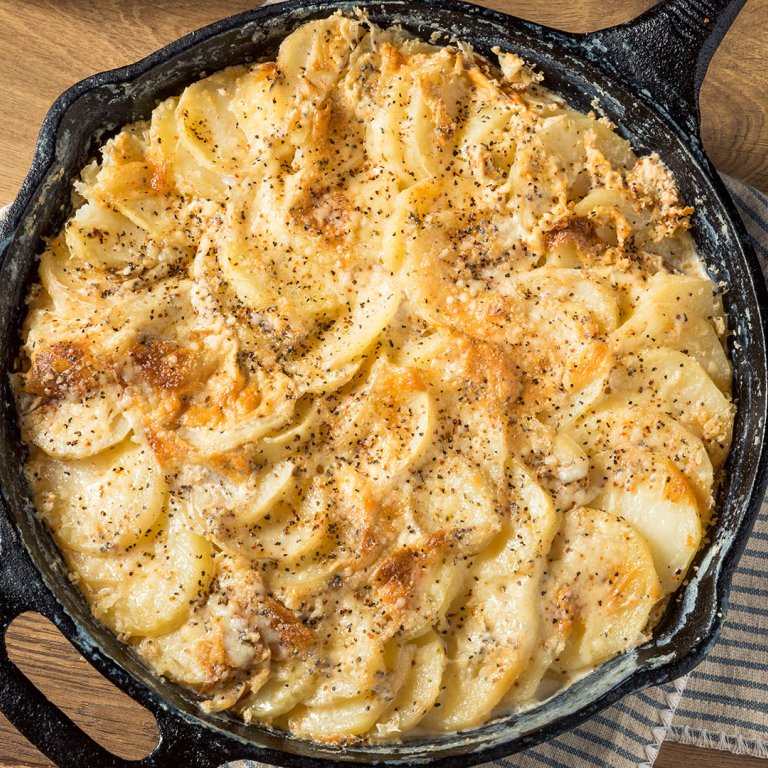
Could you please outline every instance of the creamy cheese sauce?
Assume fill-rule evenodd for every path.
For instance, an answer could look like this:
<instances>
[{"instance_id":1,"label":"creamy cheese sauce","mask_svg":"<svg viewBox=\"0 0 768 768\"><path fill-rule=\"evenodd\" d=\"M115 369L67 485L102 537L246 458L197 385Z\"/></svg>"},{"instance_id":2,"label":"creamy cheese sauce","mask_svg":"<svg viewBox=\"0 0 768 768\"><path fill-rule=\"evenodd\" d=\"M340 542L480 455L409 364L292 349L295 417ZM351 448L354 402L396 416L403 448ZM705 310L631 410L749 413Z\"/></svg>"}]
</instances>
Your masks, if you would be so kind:
<instances>
[{"instance_id":1,"label":"creamy cheese sauce","mask_svg":"<svg viewBox=\"0 0 768 768\"><path fill-rule=\"evenodd\" d=\"M440 48L337 14L300 27L282 43L276 62L231 68L197 82L109 140L76 184L76 211L45 247L23 330L23 360L14 382L35 502L93 612L156 671L198 692L205 710L233 709L243 717L317 740L384 739L474 727L501 712L524 708L648 636L659 606L682 582L712 514L714 483L729 449L733 419L722 304L699 262L688 229L691 210L681 200L673 177L656 155L639 158L608 121L569 109L516 54L498 51L496 66L462 48Z\"/></svg>"}]
</instances>

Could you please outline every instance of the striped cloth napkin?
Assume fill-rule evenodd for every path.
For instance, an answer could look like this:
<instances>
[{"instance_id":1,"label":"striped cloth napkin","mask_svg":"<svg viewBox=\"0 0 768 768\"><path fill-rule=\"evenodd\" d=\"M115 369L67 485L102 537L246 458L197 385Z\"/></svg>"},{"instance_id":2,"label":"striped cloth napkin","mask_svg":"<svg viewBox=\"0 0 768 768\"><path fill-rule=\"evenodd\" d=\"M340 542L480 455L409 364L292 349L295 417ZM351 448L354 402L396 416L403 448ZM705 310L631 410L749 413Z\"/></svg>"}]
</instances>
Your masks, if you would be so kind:
<instances>
[{"instance_id":1,"label":"striped cloth napkin","mask_svg":"<svg viewBox=\"0 0 768 768\"><path fill-rule=\"evenodd\" d=\"M718 642L706 660L687 676L671 683L628 696L573 731L510 758L487 764L481 768L651 768L664 739L768 758L768 570L765 565L768 554L768 502L764 501L756 526L734 577L729 610ZM723 177L749 231L768 279L768 197L735 180ZM246 760L231 763L220 768L264 768L262 764Z\"/></svg>"}]
</instances>

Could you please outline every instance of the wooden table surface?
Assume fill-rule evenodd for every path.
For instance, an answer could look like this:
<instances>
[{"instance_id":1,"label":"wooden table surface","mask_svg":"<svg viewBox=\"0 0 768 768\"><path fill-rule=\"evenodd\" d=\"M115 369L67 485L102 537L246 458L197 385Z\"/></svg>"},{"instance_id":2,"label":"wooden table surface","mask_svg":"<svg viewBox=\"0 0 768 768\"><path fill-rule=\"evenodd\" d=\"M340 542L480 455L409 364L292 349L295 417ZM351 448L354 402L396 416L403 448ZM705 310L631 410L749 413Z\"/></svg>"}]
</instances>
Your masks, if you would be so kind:
<instances>
[{"instance_id":1,"label":"wooden table surface","mask_svg":"<svg viewBox=\"0 0 768 768\"><path fill-rule=\"evenodd\" d=\"M0 205L13 199L29 166L39 125L52 101L66 87L93 72L130 63L192 29L259 3L246 0L209 0L203 4L161 0L0 0ZM768 0L749 0L714 59L702 93L703 135L708 154L719 168L768 191L768 33ZM153 719L143 710L102 680L41 617L24 616L9 629L8 642L12 657L44 692L106 746L126 758L140 758L151 750L157 736ZM577 32L628 20L652 5L652 0L538 0L491 0L484 4L536 21ZM660 768L695 766L699 768L768 768L768 762L666 743L656 764ZM0 718L0 767L33 768L52 765Z\"/></svg>"}]
</instances>

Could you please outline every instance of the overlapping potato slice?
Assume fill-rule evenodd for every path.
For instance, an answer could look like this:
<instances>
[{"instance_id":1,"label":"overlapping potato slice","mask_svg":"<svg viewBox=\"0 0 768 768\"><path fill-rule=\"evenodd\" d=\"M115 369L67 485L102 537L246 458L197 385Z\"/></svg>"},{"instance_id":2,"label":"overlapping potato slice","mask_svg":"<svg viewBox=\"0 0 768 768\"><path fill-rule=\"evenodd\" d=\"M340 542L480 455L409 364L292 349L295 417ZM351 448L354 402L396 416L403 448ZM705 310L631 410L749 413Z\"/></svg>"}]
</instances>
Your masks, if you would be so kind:
<instances>
[{"instance_id":1,"label":"overlapping potato slice","mask_svg":"<svg viewBox=\"0 0 768 768\"><path fill-rule=\"evenodd\" d=\"M378 628L375 615L351 596L341 596L329 612L325 620L318 625L316 631L326 663L318 673L317 684L312 694L289 716L290 728L297 733L324 741L362 734L373 726L387 706L387 697L380 687L387 674L385 643Z\"/></svg>"},{"instance_id":2,"label":"overlapping potato slice","mask_svg":"<svg viewBox=\"0 0 768 768\"><path fill-rule=\"evenodd\" d=\"M417 53L404 57L386 44L381 51L382 65L386 68L385 76L379 79L376 98L379 108L374 110L367 129L367 150L374 161L398 177L403 186L409 186L419 180L436 175L451 162L457 131L466 109L472 83L465 70L463 54L459 51L442 50L429 56Z\"/></svg>"},{"instance_id":3,"label":"overlapping potato slice","mask_svg":"<svg viewBox=\"0 0 768 768\"><path fill-rule=\"evenodd\" d=\"M404 489L410 498L415 518L422 529L428 532L447 531L455 537L456 545L460 551L473 554L483 549L501 528L503 519L502 506L494 489L482 472L460 456L440 455L425 465L418 474L407 478Z\"/></svg>"},{"instance_id":4,"label":"overlapping potato slice","mask_svg":"<svg viewBox=\"0 0 768 768\"><path fill-rule=\"evenodd\" d=\"M242 73L242 68L238 67L222 71L190 85L183 91L176 108L177 121L180 128L180 140L201 164L218 171L234 171L242 167L246 151L246 139L231 108L235 81L238 75Z\"/></svg>"},{"instance_id":5,"label":"overlapping potato slice","mask_svg":"<svg viewBox=\"0 0 768 768\"><path fill-rule=\"evenodd\" d=\"M514 116L522 107L517 98L504 97L500 98L484 98L483 89L474 95L474 103L463 120L456 143L460 151L466 158L475 175L485 181L489 178L500 181L508 174L516 153L517 145L515 132L509 128ZM494 95L501 92L496 90Z\"/></svg>"},{"instance_id":6,"label":"overlapping potato slice","mask_svg":"<svg viewBox=\"0 0 768 768\"><path fill-rule=\"evenodd\" d=\"M42 286L52 299L53 303L62 313L68 314L71 307L83 315L94 311L102 303L104 290L113 290L119 282L120 278L105 272L96 265L83 260L69 251L64 231L49 242L40 259L39 275Z\"/></svg>"},{"instance_id":7,"label":"overlapping potato slice","mask_svg":"<svg viewBox=\"0 0 768 768\"><path fill-rule=\"evenodd\" d=\"M634 401L634 396L613 395L607 397L588 410L582 417L567 427L568 432L592 455L608 450L638 447L648 449L656 455L670 459L693 487L705 526L713 503L712 494L714 480L712 464L703 443L699 437L674 419L645 404Z\"/></svg>"},{"instance_id":8,"label":"overlapping potato slice","mask_svg":"<svg viewBox=\"0 0 768 768\"><path fill-rule=\"evenodd\" d=\"M623 446L592 456L592 486L599 491L591 504L631 523L648 543L664 594L669 594L683 582L690 563L700 546L702 535L701 520L694 490L686 478L670 459L643 449Z\"/></svg>"},{"instance_id":9,"label":"overlapping potato slice","mask_svg":"<svg viewBox=\"0 0 768 768\"><path fill-rule=\"evenodd\" d=\"M346 462L378 483L393 483L407 469L419 461L431 443L435 416L430 394L416 369L397 366L382 359L374 364L368 380L349 397L337 410L338 424L332 435L338 456L344 456Z\"/></svg>"},{"instance_id":10,"label":"overlapping potato slice","mask_svg":"<svg viewBox=\"0 0 768 768\"><path fill-rule=\"evenodd\" d=\"M546 586L544 620L548 633L547 645L553 655L555 669L565 671L589 668L634 645L642 638L652 609L663 594L648 544L632 525L605 511L581 507L566 513L553 545Z\"/></svg>"},{"instance_id":11,"label":"overlapping potato slice","mask_svg":"<svg viewBox=\"0 0 768 768\"><path fill-rule=\"evenodd\" d=\"M149 446L127 439L117 445L88 458L69 461L54 459L38 451L31 461L29 470L35 492L37 506L55 533L57 538L66 548L80 552L103 553L123 550L145 536L150 531L161 514L166 498L166 482Z\"/></svg>"},{"instance_id":12,"label":"overlapping potato slice","mask_svg":"<svg viewBox=\"0 0 768 768\"><path fill-rule=\"evenodd\" d=\"M144 638L138 646L158 674L194 688L200 693L213 698L214 709L233 705L245 690L258 690L269 674L270 652L260 630L259 599L262 591L258 577L254 572L226 556L219 554L211 562L214 578L206 574L203 583L212 583L207 596L203 592L193 605L184 623L166 634Z\"/></svg>"},{"instance_id":13,"label":"overlapping potato slice","mask_svg":"<svg viewBox=\"0 0 768 768\"><path fill-rule=\"evenodd\" d=\"M32 353L29 372L22 374L14 374L21 428L25 439L41 448L49 455L61 459L82 459L104 451L124 439L131 427L120 388L104 361L97 361L91 353L91 346L85 338L67 340L62 332L62 340L51 343L49 338L27 338L27 345Z\"/></svg>"},{"instance_id":14,"label":"overlapping potato slice","mask_svg":"<svg viewBox=\"0 0 768 768\"><path fill-rule=\"evenodd\" d=\"M310 488L305 495L290 477L284 483L280 477L276 484L277 490L267 502L260 494L262 488L254 488L247 477L242 486L232 483L233 492L218 505L209 505L215 486L208 485L191 490L191 502L198 530L217 544L224 551L250 559L277 561L285 567L301 563L323 548L330 520L324 493L318 486Z\"/></svg>"},{"instance_id":15,"label":"overlapping potato slice","mask_svg":"<svg viewBox=\"0 0 768 768\"><path fill-rule=\"evenodd\" d=\"M395 265L402 259L406 293L419 315L433 324L452 327L475 336L488 339L505 338L511 323L517 320L498 291L499 279L511 274L530 270L540 259L528 246L530 232L507 214L502 217L493 207L478 199L473 185L460 178L454 185L443 179L426 179L409 190L400 203L405 206L405 218L397 227L395 241L390 247L390 261Z\"/></svg>"},{"instance_id":16,"label":"overlapping potato slice","mask_svg":"<svg viewBox=\"0 0 768 768\"><path fill-rule=\"evenodd\" d=\"M581 269L549 267L544 267L516 275L499 286L499 292L517 298L522 297L526 303L547 305L556 302L563 303L566 309L576 306L580 315L591 320L596 325L596 334L604 335L613 331L619 326L619 309L616 292L599 277Z\"/></svg>"},{"instance_id":17,"label":"overlapping potato slice","mask_svg":"<svg viewBox=\"0 0 768 768\"><path fill-rule=\"evenodd\" d=\"M733 406L729 400L717 387L701 365L691 357L671 348L656 348L625 357L611 375L609 381L612 392L631 397L634 402L646 404L674 417L703 440L716 471L721 466L729 450L733 425Z\"/></svg>"},{"instance_id":18,"label":"overlapping potato slice","mask_svg":"<svg viewBox=\"0 0 768 768\"><path fill-rule=\"evenodd\" d=\"M153 113L150 124L139 123L130 131L121 133L105 145L103 162L92 184L82 187L90 202L115 210L153 238L170 246L183 248L194 247L199 240L211 215L218 211L218 202L211 203L211 198L218 199L228 188L218 175L199 165L191 154L179 145L179 133L175 113L178 98L171 98L160 104Z\"/></svg>"},{"instance_id":19,"label":"overlapping potato slice","mask_svg":"<svg viewBox=\"0 0 768 768\"><path fill-rule=\"evenodd\" d=\"M288 369L300 383L301 392L326 393L338 388L349 382L358 370L367 351L371 349L394 317L401 302L400 290L385 279L368 291L358 294L349 310L342 312L310 348L307 354L288 364Z\"/></svg>"},{"instance_id":20,"label":"overlapping potato slice","mask_svg":"<svg viewBox=\"0 0 768 768\"><path fill-rule=\"evenodd\" d=\"M637 292L635 300L638 311L648 311L655 306L668 305L680 306L687 312L692 312L713 324L718 335L722 336L725 331L725 317L721 297L717 292L712 281L705 277L689 274L673 274L658 272L649 278L642 291Z\"/></svg>"},{"instance_id":21,"label":"overlapping potato slice","mask_svg":"<svg viewBox=\"0 0 768 768\"><path fill-rule=\"evenodd\" d=\"M473 337L498 344L514 352L526 402L543 416L557 423L577 415L601 393L612 362L604 336L618 322L618 306L608 287L576 270L531 269L537 261L534 245L522 249L520 237L488 211L488 220L477 204L470 205L469 221L464 222L446 205L434 211L444 192L437 182L419 185L419 195L427 200L414 200L415 214L402 224L401 246L390 248L390 258L397 261L402 251L406 293L416 312L433 325L450 327ZM486 248L485 239L491 231L495 235ZM453 206L459 195L452 195Z\"/></svg>"},{"instance_id":22,"label":"overlapping potato slice","mask_svg":"<svg viewBox=\"0 0 768 768\"><path fill-rule=\"evenodd\" d=\"M374 599L381 607L382 614L387 616L390 626L397 629L398 636L406 640L418 637L435 625L440 624L450 604L461 593L466 575L467 564L455 543L456 533L439 531L418 538L414 542L396 549L380 563L371 576Z\"/></svg>"},{"instance_id":23,"label":"overlapping potato slice","mask_svg":"<svg viewBox=\"0 0 768 768\"><path fill-rule=\"evenodd\" d=\"M619 354L638 353L645 349L660 346L676 349L688 355L700 363L713 381L722 392L729 394L732 374L731 367L721 342L712 324L697 314L692 313L682 304L656 304L649 306L646 302L615 333L612 342Z\"/></svg>"},{"instance_id":24,"label":"overlapping potato slice","mask_svg":"<svg viewBox=\"0 0 768 768\"><path fill-rule=\"evenodd\" d=\"M59 400L55 402L38 402L35 398L21 397L21 408L22 429L25 439L42 449L49 455L58 459L82 460L105 451L123 440L131 430L131 421L125 417L119 401L119 393L113 388L92 393L80 400Z\"/></svg>"},{"instance_id":25,"label":"overlapping potato slice","mask_svg":"<svg viewBox=\"0 0 768 768\"><path fill-rule=\"evenodd\" d=\"M609 246L623 247L632 236L642 240L640 233L650 226L647 215L644 215L634 203L628 190L601 187L591 191L574 205L573 212L577 217L591 221L599 240Z\"/></svg>"},{"instance_id":26,"label":"overlapping potato slice","mask_svg":"<svg viewBox=\"0 0 768 768\"><path fill-rule=\"evenodd\" d=\"M304 505L313 515L314 525L308 530L319 537L311 551L302 550L299 557L275 557L275 567L266 571L269 588L290 608L304 603L332 583L344 584L347 577L354 574L365 574L381 550L386 531L376 529L386 527L382 506L372 493L362 474L347 466L341 466L329 471L322 467L324 476L316 479L305 499Z\"/></svg>"},{"instance_id":27,"label":"overlapping potato slice","mask_svg":"<svg viewBox=\"0 0 768 768\"><path fill-rule=\"evenodd\" d=\"M447 661L443 641L437 632L431 630L412 642L413 653L410 670L395 694L394 698L380 718L383 734L404 732L417 725L434 704L440 693L441 682Z\"/></svg>"},{"instance_id":28,"label":"overlapping potato slice","mask_svg":"<svg viewBox=\"0 0 768 768\"><path fill-rule=\"evenodd\" d=\"M91 265L93 269L110 270L128 275L143 267L155 265L159 251L158 245L150 243L145 231L121 214L93 203L87 203L79 208L68 224L65 231L66 242L72 257L83 265Z\"/></svg>"},{"instance_id":29,"label":"overlapping potato slice","mask_svg":"<svg viewBox=\"0 0 768 768\"><path fill-rule=\"evenodd\" d=\"M431 333L410 338L402 345L399 358L405 366L418 369L428 384L436 417L435 440L441 440L444 433L440 426L448 423L462 426L452 432L450 449L443 454L444 458L455 456L473 457L477 469L495 486L504 483L506 459L509 451L508 434L508 416L511 405L520 395L519 372L513 361L501 346L485 342L447 328L440 328ZM440 455L432 458L439 462Z\"/></svg>"},{"instance_id":30,"label":"overlapping potato slice","mask_svg":"<svg viewBox=\"0 0 768 768\"><path fill-rule=\"evenodd\" d=\"M250 216L229 218L216 244L217 261L223 276L246 307L262 312L276 305L291 324L296 325L303 317L332 316L339 304L342 290L339 280L330 275L338 257L324 249L314 250L310 240L298 248L294 237L306 240L304 233L295 232L292 215L283 193L283 182L271 174L248 189L253 204L232 207L233 214L244 207Z\"/></svg>"},{"instance_id":31,"label":"overlapping potato slice","mask_svg":"<svg viewBox=\"0 0 768 768\"><path fill-rule=\"evenodd\" d=\"M371 692L349 698L340 698L336 702L322 706L300 707L291 722L293 727L297 724L315 738L326 740L348 738L349 733L344 730L347 724L352 726L354 734L362 734L372 729L377 722L376 728L379 733L390 733L397 730L397 713L393 713L388 723L381 722L400 698L400 693L405 688L405 698L401 700L407 709L406 713L413 721L418 715L417 709L423 702L424 693L421 700L407 690L410 680L422 670L416 667L418 648L415 644L394 640L384 646L384 661L386 672L378 671L379 682ZM432 682L437 686L439 682L439 678Z\"/></svg>"},{"instance_id":32,"label":"overlapping potato slice","mask_svg":"<svg viewBox=\"0 0 768 768\"><path fill-rule=\"evenodd\" d=\"M509 466L510 518L503 532L492 545L477 558L470 590L460 612L452 620L452 630L448 636L448 661L436 706L421 721L426 727L442 731L463 729L485 721L524 669L538 641L539 606L547 554L557 528L557 520L551 499L521 464L511 460Z\"/></svg>"},{"instance_id":33,"label":"overlapping potato slice","mask_svg":"<svg viewBox=\"0 0 768 768\"><path fill-rule=\"evenodd\" d=\"M174 631L187 619L195 602L206 598L214 570L212 545L202 537L193 532L183 508L172 500L167 522L161 520L155 527L154 536L146 537L121 553L69 552L70 565L96 616L119 635L130 637L157 637Z\"/></svg>"},{"instance_id":34,"label":"overlapping potato slice","mask_svg":"<svg viewBox=\"0 0 768 768\"><path fill-rule=\"evenodd\" d=\"M219 364L208 378L188 397L177 428L177 435L204 456L227 452L247 443L252 443L286 425L293 415L296 400L293 382L278 365L268 359L260 360L243 359L232 339L220 340Z\"/></svg>"},{"instance_id":35,"label":"overlapping potato slice","mask_svg":"<svg viewBox=\"0 0 768 768\"><path fill-rule=\"evenodd\" d=\"M222 170L211 161L210 156L206 157L198 142L194 145L188 138L189 125L184 124L183 106L180 108L180 99L175 97L162 102L153 112L148 139L150 157L155 160L157 166L164 169L168 177L181 193L205 199L217 200L225 197L230 188L223 177ZM161 195L149 196L129 207L135 218L143 225L160 227L166 232L173 220L161 210L166 197L160 189ZM198 85L199 90L206 90L206 85ZM158 219L157 223L153 225L152 218ZM128 210L124 209L125 215L130 215ZM175 207L175 200L169 202ZM227 119L223 115L218 119ZM182 213L179 209L177 217Z\"/></svg>"},{"instance_id":36,"label":"overlapping potato slice","mask_svg":"<svg viewBox=\"0 0 768 768\"><path fill-rule=\"evenodd\" d=\"M340 16L310 22L300 27L285 39L280 47L276 62L257 65L240 77L237 84L233 108L241 128L252 143L253 156L257 158L265 149L282 160L290 162L297 147L302 146L309 132L314 112L328 97L344 73L351 56L365 33L360 23Z\"/></svg>"},{"instance_id":37,"label":"overlapping potato slice","mask_svg":"<svg viewBox=\"0 0 768 768\"><path fill-rule=\"evenodd\" d=\"M192 506L202 515L221 513L232 516L238 523L248 526L256 524L272 511L295 487L294 470L296 465L287 459L267 466L246 476L232 480L223 474L212 472L204 473L202 480L195 478L191 483L190 497Z\"/></svg>"},{"instance_id":38,"label":"overlapping potato slice","mask_svg":"<svg viewBox=\"0 0 768 768\"><path fill-rule=\"evenodd\" d=\"M272 663L270 677L258 690L245 697L238 706L238 711L246 722L259 721L269 722L292 710L310 695L317 681L311 662L304 659L289 659Z\"/></svg>"},{"instance_id":39,"label":"overlapping potato slice","mask_svg":"<svg viewBox=\"0 0 768 768\"><path fill-rule=\"evenodd\" d=\"M331 705L321 706L301 706L288 719L290 729L298 735L320 741L336 742L365 734L374 726L387 705L386 697L378 694L369 694L344 699Z\"/></svg>"}]
</instances>

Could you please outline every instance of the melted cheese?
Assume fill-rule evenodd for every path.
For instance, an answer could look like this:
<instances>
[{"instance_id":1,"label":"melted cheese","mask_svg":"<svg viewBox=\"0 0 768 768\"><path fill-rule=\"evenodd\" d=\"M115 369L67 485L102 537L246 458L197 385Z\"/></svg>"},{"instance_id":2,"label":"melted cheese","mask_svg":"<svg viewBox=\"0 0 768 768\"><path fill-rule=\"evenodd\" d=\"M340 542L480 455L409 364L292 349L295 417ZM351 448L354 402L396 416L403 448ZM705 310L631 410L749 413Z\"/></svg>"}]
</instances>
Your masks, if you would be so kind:
<instances>
[{"instance_id":1,"label":"melted cheese","mask_svg":"<svg viewBox=\"0 0 768 768\"><path fill-rule=\"evenodd\" d=\"M13 378L35 501L95 615L134 647L152 669L195 690L207 710L232 708L243 717L324 741L400 738L413 729L462 730L518 707L647 638L659 603L682 583L709 520L717 471L728 453L733 420L723 306L698 263L675 180L655 154L638 159L609 122L569 109L516 54L498 52L499 68L461 48L439 48L336 14L299 28L283 42L276 61L224 70L193 84L108 141L75 186L81 203L41 256L40 283L30 291L21 367Z\"/></svg>"}]
</instances>

